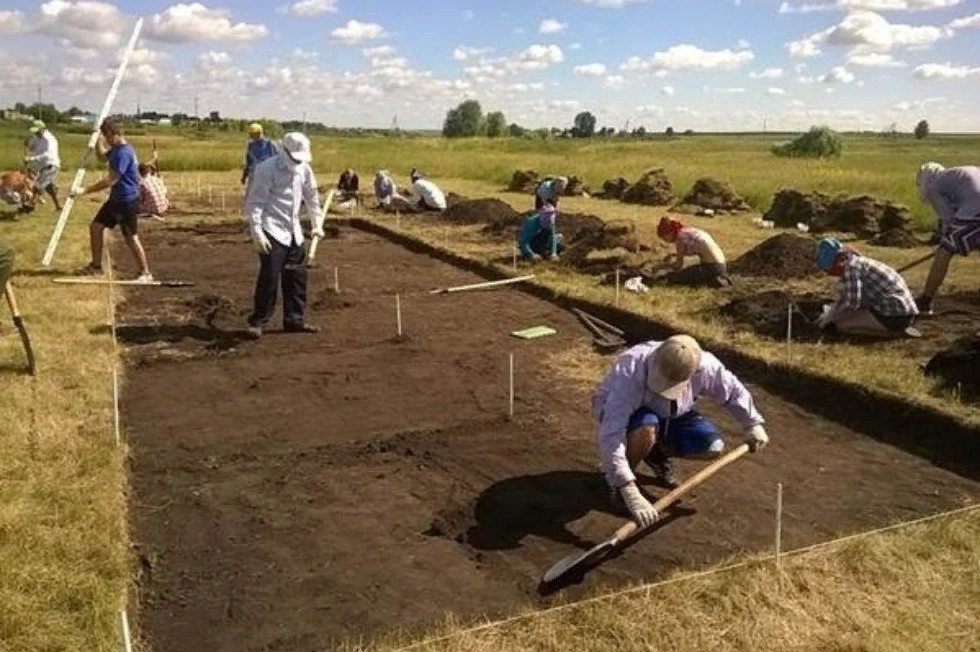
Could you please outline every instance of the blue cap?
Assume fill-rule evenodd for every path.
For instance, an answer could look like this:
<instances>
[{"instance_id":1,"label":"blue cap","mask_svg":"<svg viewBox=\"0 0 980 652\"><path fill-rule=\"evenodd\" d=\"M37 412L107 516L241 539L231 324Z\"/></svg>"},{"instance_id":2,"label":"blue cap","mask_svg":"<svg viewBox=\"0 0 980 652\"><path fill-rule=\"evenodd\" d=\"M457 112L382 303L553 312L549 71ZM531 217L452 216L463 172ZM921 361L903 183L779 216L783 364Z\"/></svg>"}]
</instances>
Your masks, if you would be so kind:
<instances>
[{"instance_id":1,"label":"blue cap","mask_svg":"<svg viewBox=\"0 0 980 652\"><path fill-rule=\"evenodd\" d=\"M816 255L816 261L819 268L824 271L829 271L835 264L838 256L843 249L842 243L834 237L825 237L820 240L817 246Z\"/></svg>"}]
</instances>

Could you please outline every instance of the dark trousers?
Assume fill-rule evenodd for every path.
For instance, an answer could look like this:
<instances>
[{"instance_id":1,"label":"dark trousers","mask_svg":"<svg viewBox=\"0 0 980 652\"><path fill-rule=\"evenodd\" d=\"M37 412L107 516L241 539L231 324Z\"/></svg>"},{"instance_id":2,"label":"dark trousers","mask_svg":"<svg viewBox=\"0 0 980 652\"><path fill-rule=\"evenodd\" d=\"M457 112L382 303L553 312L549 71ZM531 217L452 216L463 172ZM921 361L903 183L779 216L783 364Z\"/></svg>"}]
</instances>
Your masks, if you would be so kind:
<instances>
[{"instance_id":1,"label":"dark trousers","mask_svg":"<svg viewBox=\"0 0 980 652\"><path fill-rule=\"evenodd\" d=\"M266 234L272 246L270 254L260 254L260 268L255 288L253 313L248 320L249 325L264 328L269 322L275 309L280 281L283 295L283 328L296 327L304 324L307 284L306 253L304 248L293 240L289 246L284 246Z\"/></svg>"}]
</instances>

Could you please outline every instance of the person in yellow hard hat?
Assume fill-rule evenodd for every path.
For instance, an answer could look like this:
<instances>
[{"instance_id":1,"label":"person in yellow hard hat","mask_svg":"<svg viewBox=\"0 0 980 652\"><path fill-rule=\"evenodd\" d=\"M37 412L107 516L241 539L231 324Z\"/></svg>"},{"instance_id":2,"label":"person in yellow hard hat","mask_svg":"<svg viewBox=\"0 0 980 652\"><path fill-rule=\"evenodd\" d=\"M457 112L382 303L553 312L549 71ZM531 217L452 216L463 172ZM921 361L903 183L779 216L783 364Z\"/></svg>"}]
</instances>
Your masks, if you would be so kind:
<instances>
[{"instance_id":1,"label":"person in yellow hard hat","mask_svg":"<svg viewBox=\"0 0 980 652\"><path fill-rule=\"evenodd\" d=\"M264 136L264 130L261 124L257 123L252 123L249 127L249 140L245 157L243 173L241 180L242 185L246 185L251 173L259 163L278 154L279 152L278 147L270 140Z\"/></svg>"}]
</instances>

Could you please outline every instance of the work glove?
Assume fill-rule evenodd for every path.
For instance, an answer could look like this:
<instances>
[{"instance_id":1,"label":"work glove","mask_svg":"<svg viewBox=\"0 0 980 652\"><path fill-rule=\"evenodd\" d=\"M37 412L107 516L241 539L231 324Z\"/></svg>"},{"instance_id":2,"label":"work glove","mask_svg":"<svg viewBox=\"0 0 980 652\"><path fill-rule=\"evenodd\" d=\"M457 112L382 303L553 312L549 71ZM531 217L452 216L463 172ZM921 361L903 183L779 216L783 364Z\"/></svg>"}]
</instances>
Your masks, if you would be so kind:
<instances>
[{"instance_id":1,"label":"work glove","mask_svg":"<svg viewBox=\"0 0 980 652\"><path fill-rule=\"evenodd\" d=\"M272 249L272 245L268 238L262 231L252 236L253 243L258 253L262 255L268 255Z\"/></svg>"},{"instance_id":2,"label":"work glove","mask_svg":"<svg viewBox=\"0 0 980 652\"><path fill-rule=\"evenodd\" d=\"M71 199L75 199L83 195L83 189L79 188L72 188L67 195Z\"/></svg>"},{"instance_id":3,"label":"work glove","mask_svg":"<svg viewBox=\"0 0 980 652\"><path fill-rule=\"evenodd\" d=\"M769 442L769 438L765 430L762 425L754 425L746 429L743 436L745 442L749 444L752 452L756 452L766 446Z\"/></svg>"},{"instance_id":4,"label":"work glove","mask_svg":"<svg viewBox=\"0 0 980 652\"><path fill-rule=\"evenodd\" d=\"M641 493L634 481L620 488L620 493L627 507L637 524L641 529L645 529L656 523L659 519L659 515L657 511L653 506Z\"/></svg>"},{"instance_id":5,"label":"work glove","mask_svg":"<svg viewBox=\"0 0 980 652\"><path fill-rule=\"evenodd\" d=\"M825 329L830 326L833 322L834 318L834 314L832 310L827 310L817 318L817 325L821 330Z\"/></svg>"},{"instance_id":6,"label":"work glove","mask_svg":"<svg viewBox=\"0 0 980 652\"><path fill-rule=\"evenodd\" d=\"M311 236L315 238L321 238L321 239L325 237L325 233L322 226L314 227L311 232Z\"/></svg>"}]
</instances>

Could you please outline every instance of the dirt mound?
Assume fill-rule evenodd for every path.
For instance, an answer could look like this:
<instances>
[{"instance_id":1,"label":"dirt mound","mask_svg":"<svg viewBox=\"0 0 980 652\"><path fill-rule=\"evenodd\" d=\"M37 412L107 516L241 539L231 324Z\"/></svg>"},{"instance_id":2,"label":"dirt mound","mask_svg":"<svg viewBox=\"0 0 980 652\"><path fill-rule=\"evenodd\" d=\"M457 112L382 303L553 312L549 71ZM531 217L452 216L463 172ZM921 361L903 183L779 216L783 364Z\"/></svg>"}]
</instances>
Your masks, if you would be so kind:
<instances>
[{"instance_id":1,"label":"dirt mound","mask_svg":"<svg viewBox=\"0 0 980 652\"><path fill-rule=\"evenodd\" d=\"M471 200L467 197L463 196L453 192L449 192L446 197L447 208L452 207L458 204L469 201Z\"/></svg>"},{"instance_id":2,"label":"dirt mound","mask_svg":"<svg viewBox=\"0 0 980 652\"><path fill-rule=\"evenodd\" d=\"M508 187L508 191L526 193L533 192L538 183L540 178L538 173L532 169L526 170L518 170L514 172L512 179Z\"/></svg>"},{"instance_id":3,"label":"dirt mound","mask_svg":"<svg viewBox=\"0 0 980 652\"><path fill-rule=\"evenodd\" d=\"M216 294L202 294L186 300L184 304L195 320L202 320L211 328L215 328L215 322L219 320L236 319L245 311L238 308L234 301L222 295Z\"/></svg>"},{"instance_id":4,"label":"dirt mound","mask_svg":"<svg viewBox=\"0 0 980 652\"><path fill-rule=\"evenodd\" d=\"M792 331L794 340L816 340L821 333L815 322L822 310L822 305L830 300L812 294L794 296L782 291L768 291L756 295L736 298L719 309L720 314L739 325L748 327L757 334L775 339L786 339L788 306L792 302L797 308L792 315Z\"/></svg>"},{"instance_id":5,"label":"dirt mound","mask_svg":"<svg viewBox=\"0 0 980 652\"><path fill-rule=\"evenodd\" d=\"M803 278L816 274L820 271L815 262L815 240L788 232L772 237L746 252L728 267L732 273L748 276L766 276L782 278Z\"/></svg>"},{"instance_id":6,"label":"dirt mound","mask_svg":"<svg viewBox=\"0 0 980 652\"><path fill-rule=\"evenodd\" d=\"M495 198L465 200L448 206L447 210L442 213L442 219L459 224L477 224L481 223L500 224L505 229L506 225L513 226L521 222L522 216L518 213L507 203Z\"/></svg>"},{"instance_id":7,"label":"dirt mound","mask_svg":"<svg viewBox=\"0 0 980 652\"><path fill-rule=\"evenodd\" d=\"M584 179L576 176L572 176L568 178L568 183L562 196L582 196L588 192Z\"/></svg>"},{"instance_id":8,"label":"dirt mound","mask_svg":"<svg viewBox=\"0 0 980 652\"><path fill-rule=\"evenodd\" d=\"M624 194L630 185L627 179L620 177L616 179L610 179L604 182L601 197L604 199L621 200Z\"/></svg>"},{"instance_id":9,"label":"dirt mound","mask_svg":"<svg viewBox=\"0 0 980 652\"><path fill-rule=\"evenodd\" d=\"M563 235L566 248L561 257L562 264L579 270L602 273L620 266L624 260L623 252L636 253L640 248L635 236L633 227L606 223L598 216L579 214L561 214L558 219L559 230Z\"/></svg>"},{"instance_id":10,"label":"dirt mound","mask_svg":"<svg viewBox=\"0 0 980 652\"><path fill-rule=\"evenodd\" d=\"M980 330L978 332L955 341L949 348L934 355L925 366L925 371L927 375L935 376L941 379L943 387L949 389L957 391L960 395L961 400L972 402L980 401L980 374L976 373L980 365Z\"/></svg>"},{"instance_id":11,"label":"dirt mound","mask_svg":"<svg viewBox=\"0 0 980 652\"><path fill-rule=\"evenodd\" d=\"M692 189L681 201L679 206L697 209L711 209L717 211L743 212L751 209L744 199L736 193L730 183L721 181L710 177L705 177L697 180Z\"/></svg>"},{"instance_id":12,"label":"dirt mound","mask_svg":"<svg viewBox=\"0 0 980 652\"><path fill-rule=\"evenodd\" d=\"M905 229L897 228L884 231L870 240L870 244L878 246L904 248L912 248L920 246L925 243L918 240L913 233Z\"/></svg>"},{"instance_id":13,"label":"dirt mound","mask_svg":"<svg viewBox=\"0 0 980 652\"><path fill-rule=\"evenodd\" d=\"M832 197L820 192L803 193L794 189L782 189L775 195L772 206L763 218L782 228L793 228L799 223L808 224L812 232L840 231L854 233L861 237L871 237L879 233L893 229L905 229L912 219L907 207L866 195L851 197Z\"/></svg>"},{"instance_id":14,"label":"dirt mound","mask_svg":"<svg viewBox=\"0 0 980 652\"><path fill-rule=\"evenodd\" d=\"M675 198L672 185L662 168L656 168L648 171L635 183L628 188L622 195L621 200L626 203L646 205L669 205Z\"/></svg>"}]
</instances>

